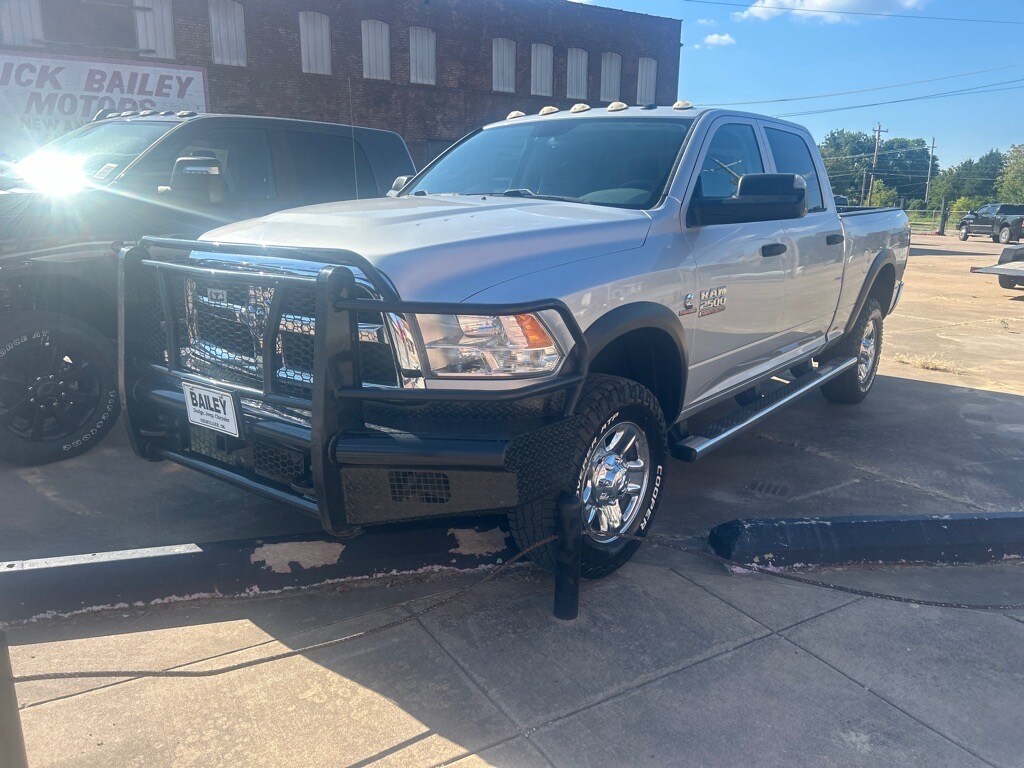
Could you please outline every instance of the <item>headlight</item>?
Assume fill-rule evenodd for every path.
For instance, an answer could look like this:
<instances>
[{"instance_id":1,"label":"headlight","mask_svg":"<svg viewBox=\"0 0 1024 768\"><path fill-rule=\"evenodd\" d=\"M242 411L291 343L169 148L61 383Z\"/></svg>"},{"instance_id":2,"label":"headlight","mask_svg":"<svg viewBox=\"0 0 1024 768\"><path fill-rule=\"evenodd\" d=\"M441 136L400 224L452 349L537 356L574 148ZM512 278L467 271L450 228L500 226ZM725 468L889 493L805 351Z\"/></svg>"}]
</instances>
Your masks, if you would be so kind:
<instances>
[{"instance_id":1,"label":"headlight","mask_svg":"<svg viewBox=\"0 0 1024 768\"><path fill-rule=\"evenodd\" d=\"M549 373L555 370L564 356L538 315L530 313L507 316L449 315L417 315L432 375L443 377L476 376L517 377Z\"/></svg>"}]
</instances>

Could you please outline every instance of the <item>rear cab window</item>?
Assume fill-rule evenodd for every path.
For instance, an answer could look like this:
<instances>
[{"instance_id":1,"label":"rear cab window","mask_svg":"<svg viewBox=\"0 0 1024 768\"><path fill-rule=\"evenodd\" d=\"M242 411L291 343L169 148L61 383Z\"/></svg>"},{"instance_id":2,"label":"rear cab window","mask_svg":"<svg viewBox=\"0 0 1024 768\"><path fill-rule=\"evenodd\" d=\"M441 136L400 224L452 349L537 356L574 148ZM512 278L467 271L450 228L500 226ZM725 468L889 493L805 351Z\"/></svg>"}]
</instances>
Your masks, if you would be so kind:
<instances>
[{"instance_id":1,"label":"rear cab window","mask_svg":"<svg viewBox=\"0 0 1024 768\"><path fill-rule=\"evenodd\" d=\"M799 134L771 127L766 127L766 136L775 164L777 173L802 175L807 184L807 208L809 213L825 209L822 187L811 151L803 137Z\"/></svg>"},{"instance_id":2,"label":"rear cab window","mask_svg":"<svg viewBox=\"0 0 1024 768\"><path fill-rule=\"evenodd\" d=\"M298 200L304 204L377 197L379 193L372 167L360 143L353 138L331 133L295 130L285 130L285 139L295 167Z\"/></svg>"}]
</instances>

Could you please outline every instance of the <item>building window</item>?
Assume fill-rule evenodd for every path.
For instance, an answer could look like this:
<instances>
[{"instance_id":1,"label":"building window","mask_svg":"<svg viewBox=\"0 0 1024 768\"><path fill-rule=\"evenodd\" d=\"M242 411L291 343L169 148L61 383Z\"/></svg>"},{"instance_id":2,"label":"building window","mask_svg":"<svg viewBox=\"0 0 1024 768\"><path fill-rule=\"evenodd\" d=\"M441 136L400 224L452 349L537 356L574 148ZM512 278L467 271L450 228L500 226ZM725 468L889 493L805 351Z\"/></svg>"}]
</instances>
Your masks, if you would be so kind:
<instances>
[{"instance_id":1,"label":"building window","mask_svg":"<svg viewBox=\"0 0 1024 768\"><path fill-rule=\"evenodd\" d=\"M299 13L299 24L302 67L302 72L307 73L328 75L332 74L330 18L321 13L304 11Z\"/></svg>"},{"instance_id":2,"label":"building window","mask_svg":"<svg viewBox=\"0 0 1024 768\"><path fill-rule=\"evenodd\" d=\"M377 20L362 20L362 42L363 76L368 79L391 80L390 60L390 29L387 23Z\"/></svg>"},{"instance_id":3,"label":"building window","mask_svg":"<svg viewBox=\"0 0 1024 768\"><path fill-rule=\"evenodd\" d=\"M131 0L111 0L101 3L84 0L39 0L39 6L44 40L50 42L124 49L138 49L138 41Z\"/></svg>"},{"instance_id":4,"label":"building window","mask_svg":"<svg viewBox=\"0 0 1024 768\"><path fill-rule=\"evenodd\" d=\"M236 66L247 66L244 12L243 5L233 0L209 0L209 7L211 30L212 58L214 64L220 64Z\"/></svg>"},{"instance_id":5,"label":"building window","mask_svg":"<svg viewBox=\"0 0 1024 768\"><path fill-rule=\"evenodd\" d=\"M586 99L588 94L588 54L586 50L571 47L568 51L567 66L567 98L576 99Z\"/></svg>"},{"instance_id":6,"label":"building window","mask_svg":"<svg viewBox=\"0 0 1024 768\"><path fill-rule=\"evenodd\" d=\"M139 47L141 55L164 59L175 59L174 31L171 0L134 0L135 21Z\"/></svg>"},{"instance_id":7,"label":"building window","mask_svg":"<svg viewBox=\"0 0 1024 768\"><path fill-rule=\"evenodd\" d=\"M492 45L492 90L500 92L514 93L516 89L516 43L512 40L501 38L494 38Z\"/></svg>"},{"instance_id":8,"label":"building window","mask_svg":"<svg viewBox=\"0 0 1024 768\"><path fill-rule=\"evenodd\" d=\"M643 105L654 104L657 100L656 92L657 76L657 61L651 58L643 57L639 59L638 70L637 93L637 105Z\"/></svg>"},{"instance_id":9,"label":"building window","mask_svg":"<svg viewBox=\"0 0 1024 768\"><path fill-rule=\"evenodd\" d=\"M410 83L436 85L436 34L432 29L414 26L409 29L410 49Z\"/></svg>"},{"instance_id":10,"label":"building window","mask_svg":"<svg viewBox=\"0 0 1024 768\"><path fill-rule=\"evenodd\" d=\"M602 56L600 97L601 101L608 102L618 101L620 97L621 67L621 56L615 53L605 52Z\"/></svg>"},{"instance_id":11,"label":"building window","mask_svg":"<svg viewBox=\"0 0 1024 768\"><path fill-rule=\"evenodd\" d=\"M533 44L531 54L531 95L551 96L553 92L553 49L550 45L542 44Z\"/></svg>"},{"instance_id":12,"label":"building window","mask_svg":"<svg viewBox=\"0 0 1024 768\"><path fill-rule=\"evenodd\" d=\"M5 45L28 46L41 45L44 38L39 0L0 0L0 40Z\"/></svg>"}]
</instances>

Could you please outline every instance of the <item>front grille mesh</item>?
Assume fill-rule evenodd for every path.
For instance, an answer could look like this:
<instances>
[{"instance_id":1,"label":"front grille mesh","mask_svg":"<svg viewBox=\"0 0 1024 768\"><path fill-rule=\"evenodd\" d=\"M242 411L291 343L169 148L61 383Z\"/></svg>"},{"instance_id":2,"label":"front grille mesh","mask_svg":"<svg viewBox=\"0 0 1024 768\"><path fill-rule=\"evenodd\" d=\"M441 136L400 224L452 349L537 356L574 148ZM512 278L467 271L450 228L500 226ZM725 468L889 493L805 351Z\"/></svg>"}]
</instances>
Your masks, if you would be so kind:
<instances>
[{"instance_id":1,"label":"front grille mesh","mask_svg":"<svg viewBox=\"0 0 1024 768\"><path fill-rule=\"evenodd\" d=\"M165 278L180 346L179 359L183 369L223 382L263 391L265 365L270 368L271 393L311 400L314 367L315 295L313 286L296 285L242 284L203 277L166 274ZM380 313L360 312L358 316L361 381L365 384L389 387L398 386L398 373L394 355ZM150 269L141 298L146 311L141 323L139 351L148 362L167 365L167 323L155 273ZM281 324L272 329L270 321L275 291L280 291ZM265 338L272 336L269 347L273 359L264 361ZM363 298L373 298L365 288Z\"/></svg>"},{"instance_id":2,"label":"front grille mesh","mask_svg":"<svg viewBox=\"0 0 1024 768\"><path fill-rule=\"evenodd\" d=\"M451 499L451 491L449 478L447 474L439 472L404 470L393 470L388 473L389 488L392 500L396 502L409 502L427 504L445 504Z\"/></svg>"}]
</instances>

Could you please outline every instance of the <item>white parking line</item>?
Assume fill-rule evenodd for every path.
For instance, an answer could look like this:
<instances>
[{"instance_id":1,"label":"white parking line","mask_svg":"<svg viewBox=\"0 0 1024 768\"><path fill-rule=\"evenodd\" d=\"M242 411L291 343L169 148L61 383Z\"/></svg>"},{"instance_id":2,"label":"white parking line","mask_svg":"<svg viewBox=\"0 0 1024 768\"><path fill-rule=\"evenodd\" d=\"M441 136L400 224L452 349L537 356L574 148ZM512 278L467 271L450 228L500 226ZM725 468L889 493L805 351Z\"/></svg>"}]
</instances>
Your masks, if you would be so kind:
<instances>
[{"instance_id":1,"label":"white parking line","mask_svg":"<svg viewBox=\"0 0 1024 768\"><path fill-rule=\"evenodd\" d=\"M0 562L0 576L4 573L32 570L49 569L100 563L142 559L199 553L203 551L196 543L175 545L64 556L15 561Z\"/></svg>"}]
</instances>

